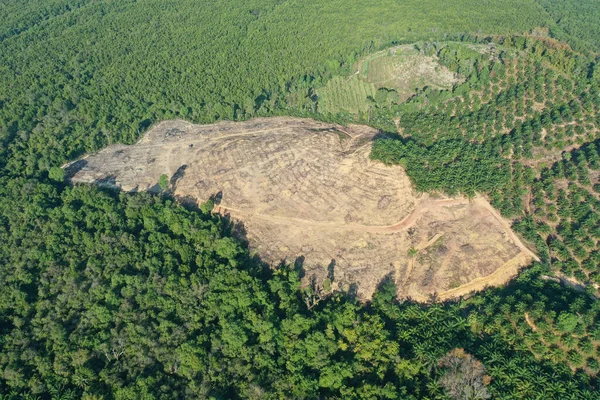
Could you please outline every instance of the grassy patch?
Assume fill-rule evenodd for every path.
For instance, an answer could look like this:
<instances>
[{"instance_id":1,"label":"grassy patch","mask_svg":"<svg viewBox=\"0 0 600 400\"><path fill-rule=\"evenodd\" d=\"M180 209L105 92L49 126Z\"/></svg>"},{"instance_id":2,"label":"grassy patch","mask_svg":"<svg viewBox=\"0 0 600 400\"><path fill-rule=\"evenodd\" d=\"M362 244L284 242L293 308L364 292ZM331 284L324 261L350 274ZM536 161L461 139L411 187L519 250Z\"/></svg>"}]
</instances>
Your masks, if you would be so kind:
<instances>
[{"instance_id":1,"label":"grassy patch","mask_svg":"<svg viewBox=\"0 0 600 400\"><path fill-rule=\"evenodd\" d=\"M318 91L320 111L327 113L349 112L351 113L366 112L371 105L383 103L400 103L405 101L419 90L428 87L439 89L451 89L454 83L460 81L454 73L439 64L435 56L426 55L425 51L417 45L406 45L387 49L371 55L357 63L351 76L347 77L334 77L325 87ZM378 88L381 92L376 96Z\"/></svg>"},{"instance_id":2,"label":"grassy patch","mask_svg":"<svg viewBox=\"0 0 600 400\"><path fill-rule=\"evenodd\" d=\"M350 79L342 77L333 78L325 87L318 92L319 100L319 108L321 112L328 113L336 113L342 111L353 113L366 112L369 106L368 97L374 97L376 89L374 85L352 75Z\"/></svg>"}]
</instances>

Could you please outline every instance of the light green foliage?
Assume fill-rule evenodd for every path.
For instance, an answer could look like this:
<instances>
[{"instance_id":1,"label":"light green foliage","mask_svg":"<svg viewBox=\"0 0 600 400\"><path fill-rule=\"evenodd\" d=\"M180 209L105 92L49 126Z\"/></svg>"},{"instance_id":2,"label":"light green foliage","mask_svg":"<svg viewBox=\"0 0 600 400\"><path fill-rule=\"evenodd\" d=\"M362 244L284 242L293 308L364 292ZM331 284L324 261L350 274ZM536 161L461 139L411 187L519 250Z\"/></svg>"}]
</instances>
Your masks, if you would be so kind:
<instances>
[{"instance_id":1,"label":"light green foliage","mask_svg":"<svg viewBox=\"0 0 600 400\"><path fill-rule=\"evenodd\" d=\"M325 279L323 283L323 289L326 293L330 293L332 290L332 283L330 279Z\"/></svg>"},{"instance_id":2,"label":"light green foliage","mask_svg":"<svg viewBox=\"0 0 600 400\"><path fill-rule=\"evenodd\" d=\"M547 393L549 384L557 391L571 390L575 396L589 396L596 388L561 364L565 356L574 365L587 365L590 370L597 367L596 355L584 355L576 348L543 365L529 352L512 348L523 339L512 330L510 307L516 302L537 315L549 315L573 306L587 326L598 324L596 312L585 295L542 284L538 276L525 276L506 288L490 290L457 304L427 306L395 301L397 289L392 279L386 279L368 307L340 293L333 293L309 310L304 303L297 270L285 265L274 271L253 261L239 241L227 235L229 225L217 216L188 211L166 199L146 194L108 194L90 186L68 187L29 180L0 178L0 221L12 228L0 230L0 278L3 282L0 293L0 389L7 400L42 395L78 398L89 392L109 398L202 398L213 392L217 398L317 398L321 397L414 399L440 395L439 381L452 390L445 367L437 361L459 345L488 367L491 383L475 379L479 392L512 398ZM515 374L531 383L525 388L510 385ZM474 319L480 320L481 331L472 332ZM588 342L577 342L589 354ZM563 300L550 303L545 296ZM38 288L31 298L31 287Z\"/></svg>"},{"instance_id":3,"label":"light green foliage","mask_svg":"<svg viewBox=\"0 0 600 400\"><path fill-rule=\"evenodd\" d=\"M569 313L565 312L560 314L557 322L557 326L560 331L564 333L568 333L573 332L579 320L579 316Z\"/></svg>"},{"instance_id":4,"label":"light green foliage","mask_svg":"<svg viewBox=\"0 0 600 400\"><path fill-rule=\"evenodd\" d=\"M555 260L552 265L568 274L578 274L577 280L598 279L597 238L591 221L597 218L591 216L599 206L590 192L596 170L600 169L596 139L600 131L597 117L600 101L598 84L588 79L588 71L595 62L593 56L581 57L564 47L521 37L499 38L494 51L500 58L492 60L486 53L475 57L469 49L465 60L460 45L439 46L440 62L452 69L466 74L467 81L450 91L425 91L405 105L376 109L372 118L387 129L396 129L391 116L400 115L398 125L405 138L380 140L373 146L372 157L387 163L402 163L419 191L441 190L451 194L459 192L471 195L477 192L489 193L493 205L507 216L522 216L526 207L534 210L514 226L534 243L540 255L547 261L551 251ZM536 160L543 155L557 162L550 167L537 167ZM573 228L573 219L591 218L585 227ZM581 146L581 150L561 151L566 145ZM568 190L557 193L556 187L567 184ZM517 58L515 48L524 49L525 53ZM524 204L526 193L531 193L528 205Z\"/></svg>"},{"instance_id":5,"label":"light green foliage","mask_svg":"<svg viewBox=\"0 0 600 400\"><path fill-rule=\"evenodd\" d=\"M49 173L49 178L55 181L59 182L63 182L65 178L65 172L62 168L55 166L50 168Z\"/></svg>"},{"instance_id":6,"label":"light green foliage","mask_svg":"<svg viewBox=\"0 0 600 400\"><path fill-rule=\"evenodd\" d=\"M19 2L8 0L0 8L0 157L9 156L12 172L33 174L113 142L134 143L149 125L161 119L181 117L197 122L210 122L216 119L240 119L287 110L286 95L321 86L331 75L347 75L356 59L395 41L408 42L471 32L520 33L547 22L547 17L534 0L506 0L482 3L465 0L384 0L374 3L368 0L302 1L253 0L249 1L163 0L124 1L117 0L89 1L52 0ZM309 111L313 106L302 102L297 112ZM9 150L2 146L14 141L18 144Z\"/></svg>"},{"instance_id":7,"label":"light green foliage","mask_svg":"<svg viewBox=\"0 0 600 400\"><path fill-rule=\"evenodd\" d=\"M372 118L390 130L395 128L390 121L392 116L400 116L398 124L403 137L382 139L374 144L371 156L384 162L402 164L418 190L465 194L488 193L493 205L505 215L516 217L514 229L533 245L542 260L541 269L559 271L575 283L584 296L570 303L556 300L561 296L556 292L546 299L553 304L560 303L559 313L547 314L542 303L534 305L522 294L517 305L513 296L495 310L504 316L494 318L494 305L486 305L487 320L494 319L494 331L509 329L503 336L508 338L515 329L527 348L539 357L567 364L574 369L584 367L591 355L591 366L597 361L596 346L587 338L595 336L594 324L598 317L598 292L596 284L600 282L600 231L598 227L600 202L593 188L598 183L600 122L600 87L588 73L596 61L594 55L581 56L556 42L519 37L498 38L494 51L499 57L496 61L483 54L477 56L469 50L463 53L464 46L449 45L439 50L440 61L453 70L465 74L466 82L447 92L426 91L402 106L376 109ZM479 317L471 317L471 326L476 330L487 329ZM595 301L591 307L584 299L588 296ZM563 152L564 146L574 146L572 150ZM514 48L522 50L518 58ZM528 334L528 329L535 331L535 335ZM552 162L537 162L546 158ZM518 327L510 327L509 320ZM529 319L524 321L526 311Z\"/></svg>"},{"instance_id":8,"label":"light green foliage","mask_svg":"<svg viewBox=\"0 0 600 400\"><path fill-rule=\"evenodd\" d=\"M159 179L159 186L163 191L168 189L169 185L169 179L167 175L166 174L162 174Z\"/></svg>"},{"instance_id":9,"label":"light green foliage","mask_svg":"<svg viewBox=\"0 0 600 400\"><path fill-rule=\"evenodd\" d=\"M435 57L431 57L437 52L437 48L430 43L426 43L426 47L431 50L431 54L427 55L409 45L394 47L368 56L352 67L357 69L346 77L337 76L330 80L324 88L318 90L319 100L319 110L323 113L335 114L341 112L347 112L357 114L366 112L371 106L384 107L407 100L419 90L427 86L439 89L450 89L455 81L453 73L437 63Z\"/></svg>"},{"instance_id":10,"label":"light green foliage","mask_svg":"<svg viewBox=\"0 0 600 400\"><path fill-rule=\"evenodd\" d=\"M211 212L212 212L213 209L215 204L213 200L211 199L210 199L205 202L200 204L199 208L203 213L207 214Z\"/></svg>"},{"instance_id":11,"label":"light green foliage","mask_svg":"<svg viewBox=\"0 0 600 400\"><path fill-rule=\"evenodd\" d=\"M318 91L319 105L318 110L323 113L337 113L343 111L356 114L368 111L369 107L368 99L375 95L375 87L371 84L355 77L345 78L347 77L335 77L328 82L326 86Z\"/></svg>"},{"instance_id":12,"label":"light green foliage","mask_svg":"<svg viewBox=\"0 0 600 400\"><path fill-rule=\"evenodd\" d=\"M539 2L555 21L557 21L558 28L556 33L559 38L567 40L574 43L576 47L585 49L590 48L596 51L600 50L600 24L597 23L600 19L600 8L596 0L579 0L575 1L553 0L538 0Z\"/></svg>"},{"instance_id":13,"label":"light green foliage","mask_svg":"<svg viewBox=\"0 0 600 400\"><path fill-rule=\"evenodd\" d=\"M387 94L387 99L390 104L396 104L399 102L400 98L398 92L395 90L389 90Z\"/></svg>"},{"instance_id":14,"label":"light green foliage","mask_svg":"<svg viewBox=\"0 0 600 400\"><path fill-rule=\"evenodd\" d=\"M388 101L388 91L385 89L381 88L376 91L374 98L377 104L382 106L386 106Z\"/></svg>"}]
</instances>

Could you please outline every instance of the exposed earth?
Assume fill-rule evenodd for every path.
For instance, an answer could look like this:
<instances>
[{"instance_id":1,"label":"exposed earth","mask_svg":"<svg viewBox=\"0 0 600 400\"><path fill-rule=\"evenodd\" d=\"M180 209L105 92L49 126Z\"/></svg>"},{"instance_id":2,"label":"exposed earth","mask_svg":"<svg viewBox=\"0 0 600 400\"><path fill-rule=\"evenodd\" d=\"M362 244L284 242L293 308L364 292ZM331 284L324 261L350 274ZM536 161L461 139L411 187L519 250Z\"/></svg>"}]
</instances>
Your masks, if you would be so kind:
<instances>
[{"instance_id":1,"label":"exposed earth","mask_svg":"<svg viewBox=\"0 0 600 400\"><path fill-rule=\"evenodd\" d=\"M217 199L214 210L243 222L251 249L275 267L283 260L302 265L306 281L312 277L321 282L328 277L333 281L333 289L356 291L360 297L368 300L385 277L396 280L399 297L425 301L434 296L445 299L506 282L535 257L519 240L485 199L446 198L416 193L401 166L387 166L369 159L371 143L377 131L369 127L353 125L347 127L298 118L260 118L245 122L225 122L209 125L195 125L179 120L162 122L154 126L136 146L114 145L66 166L67 175L75 183L96 183L116 187L126 191L143 190L159 190L158 184L161 174L170 176L170 190L178 197L191 197L201 203L212 197Z\"/></svg>"}]
</instances>

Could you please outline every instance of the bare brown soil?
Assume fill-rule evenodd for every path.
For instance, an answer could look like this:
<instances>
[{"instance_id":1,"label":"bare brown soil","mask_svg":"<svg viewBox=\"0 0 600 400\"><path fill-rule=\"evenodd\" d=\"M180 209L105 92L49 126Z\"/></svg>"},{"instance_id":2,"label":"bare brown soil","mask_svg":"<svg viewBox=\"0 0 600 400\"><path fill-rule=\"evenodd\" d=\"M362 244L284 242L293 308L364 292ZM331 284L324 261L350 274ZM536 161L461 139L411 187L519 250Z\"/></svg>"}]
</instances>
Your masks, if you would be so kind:
<instances>
[{"instance_id":1,"label":"bare brown soil","mask_svg":"<svg viewBox=\"0 0 600 400\"><path fill-rule=\"evenodd\" d=\"M210 125L193 125L184 121L165 121L154 126L138 144L132 146L114 145L65 167L72 182L98 183L126 190L158 190L159 177L165 173L170 179L170 189L176 196L192 198L202 203L213 195L218 200L214 210L243 222L250 248L274 266L283 261L302 264L306 279L314 275L319 280L333 277L333 288L341 290L355 290L363 299L369 299L382 279L391 278L397 283L400 297L426 301L433 297L447 299L506 282L535 257L516 237L507 224L484 198L445 198L415 193L403 169L398 166L389 167L369 159L371 143L377 131L365 126L342 126L295 118L262 118L240 123L226 122Z\"/></svg>"}]
</instances>

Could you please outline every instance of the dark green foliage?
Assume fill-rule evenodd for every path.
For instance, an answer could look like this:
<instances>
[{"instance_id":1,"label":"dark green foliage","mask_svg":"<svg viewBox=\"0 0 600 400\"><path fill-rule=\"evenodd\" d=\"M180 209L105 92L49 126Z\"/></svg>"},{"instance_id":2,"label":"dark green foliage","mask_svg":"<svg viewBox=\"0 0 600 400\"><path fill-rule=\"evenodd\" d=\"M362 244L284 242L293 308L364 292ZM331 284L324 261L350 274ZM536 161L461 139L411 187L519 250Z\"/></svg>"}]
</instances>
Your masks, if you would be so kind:
<instances>
[{"instance_id":1,"label":"dark green foliage","mask_svg":"<svg viewBox=\"0 0 600 400\"><path fill-rule=\"evenodd\" d=\"M420 191L444 191L450 194L464 193L473 194L477 191L491 192L496 188L505 186L510 181L510 165L500 155L498 147L491 145L474 144L460 140L441 140L429 147L422 146L412 140L390 139L376 141L372 150L371 156L389 164L400 164L404 166L416 187Z\"/></svg>"},{"instance_id":2,"label":"dark green foliage","mask_svg":"<svg viewBox=\"0 0 600 400\"><path fill-rule=\"evenodd\" d=\"M557 28L553 32L557 37L571 41L577 48L588 49L590 48L596 51L600 50L600 27L598 23L600 19L600 8L595 0L579 0L575 1L553 0L537 0L558 24Z\"/></svg>"},{"instance_id":3,"label":"dark green foliage","mask_svg":"<svg viewBox=\"0 0 600 400\"><path fill-rule=\"evenodd\" d=\"M357 58L391 43L459 36L466 32L520 33L550 21L534 0L505 0L480 4L465 0L428 0L384 0L374 4L367 0L302 1L253 0L249 1L139 0L68 1L64 0L25 1L7 0L0 8L0 154L7 153L10 173L31 175L115 142L132 143L155 121L178 117L197 122L211 122L217 119L240 119L280 113L311 114L315 108L314 90L332 76L347 74Z\"/></svg>"},{"instance_id":4,"label":"dark green foliage","mask_svg":"<svg viewBox=\"0 0 600 400\"><path fill-rule=\"evenodd\" d=\"M541 261L535 270L549 274L558 274L564 282L597 300L600 280L600 200L597 195L600 164L598 152L597 98L599 84L587 73L595 64L594 56L584 57L553 41L531 41L525 38L509 37L497 39L503 44L495 49L504 56L495 61L472 55L462 61L460 50L448 45L439 52L441 61L450 68L466 73L466 83L456 87L445 97L426 92L397 108L401 137L380 139L373 145L372 158L404 166L417 190L472 195L476 192L487 194L492 204L505 216L514 218L514 230L534 248ZM592 375L598 359L595 344L587 338L595 332L574 308L569 310L563 305L563 312L544 318L538 313L531 313L527 322L536 321L535 336L516 326L516 332L535 356L568 363L573 369L582 368ZM532 309L523 303L516 309L510 304L501 305L501 315L494 315L495 323L502 324L508 319L520 325L514 318ZM513 58L513 48L525 50L531 55ZM594 321L597 310L597 301L588 315ZM550 163L537 161L549 159Z\"/></svg>"},{"instance_id":5,"label":"dark green foliage","mask_svg":"<svg viewBox=\"0 0 600 400\"><path fill-rule=\"evenodd\" d=\"M520 337L492 327L505 321L494 308L507 304L511 293L526 297L524 308L536 316L562 311L567 303L571 308L559 315L583 315L587 327L599 319L583 296L570 293L564 304L551 303L541 315L535 307L546 299L538 277L530 274L513 287L493 291L459 304L425 306L395 301L396 287L390 279L383 282L370 307L360 304L338 292L308 311L302 299L297 270L284 266L272 273L250 258L246 249L228 235L230 227L217 216L189 211L166 200L144 194L112 194L88 187L60 187L32 180L17 179L0 186L0 221L5 229L0 232L1 287L0 292L0 390L10 398L22 398L25 394L102 395L106 398L260 398L301 397L418 399L442 393L433 382L445 373L445 364L438 367L438 359L459 346L485 364L491 377L490 394L509 396L537 393L551 381L557 390L573 390L580 395L590 395L594 387L558 364L540 363L529 352L511 344ZM535 370L536 382L527 388L511 380L514 373ZM576 351L568 354L571 362L584 363ZM578 345L589 355L589 341ZM594 359L584 362L594 368Z\"/></svg>"},{"instance_id":6,"label":"dark green foliage","mask_svg":"<svg viewBox=\"0 0 600 400\"><path fill-rule=\"evenodd\" d=\"M491 381L482 380L492 398L597 399L600 319L593 281L600 282L600 202L591 188L597 191L600 68L595 55L573 53L564 45L517 35L541 25L582 49L596 46L597 17L591 1L509 0L490 2L422 0L346 1L124 1L6 0L0 8L0 398L102 398L106 399L239 398L448 399L440 382L449 375L443 358L458 346L484 364ZM212 201L191 212L163 197L109 193L88 186L65 187L61 163L114 142L133 143L153 122L170 117L199 122L284 114L309 116L342 122L365 121L387 132L396 131L396 117L405 137L375 142L373 158L404 165L418 190L468 194L486 193L504 215L518 217L514 229L535 246L543 262L522 273L513 284L449 304L420 304L396 301L396 286L386 278L370 304L361 304L345 293L333 293L308 308L303 298L311 291L300 286L301 271L286 265L272 271L250 256L245 246L230 235L235 227L211 212ZM400 106L396 91L379 90L369 115L319 116L315 91L332 77L348 75L358 58L389 45L419 41L423 51L466 79L449 92L427 88ZM589 284L584 292L571 291L541 275L555 270ZM493 57L468 48L469 42L494 43ZM536 164L539 154L550 160L545 168ZM158 186L168 190L168 181L162 178ZM444 38L464 43L441 43Z\"/></svg>"},{"instance_id":7,"label":"dark green foliage","mask_svg":"<svg viewBox=\"0 0 600 400\"><path fill-rule=\"evenodd\" d=\"M224 235L225 227L218 219L190 212L148 195L121 195L117 197L84 187L77 187L60 192L51 186L31 181L17 180L9 183L2 191L1 218L6 229L0 237L5 244L0 252L2 289L0 307L3 317L2 362L5 387L45 392L48 379L57 379L67 385L75 385L93 394L109 390L117 394L140 390L142 394L148 391L147 385L167 385L175 397L202 393L204 385L184 387L185 379L220 381L237 370L259 375L268 372L251 348L243 347L246 342L262 342L255 349L270 345L263 335L267 335L273 306L266 300L262 284L252 277L252 270L244 271L237 268L247 263L247 253L237 242ZM220 362L212 366L207 358L209 353ZM15 359L16 354L29 355ZM150 366L153 373L144 372Z\"/></svg>"}]
</instances>

